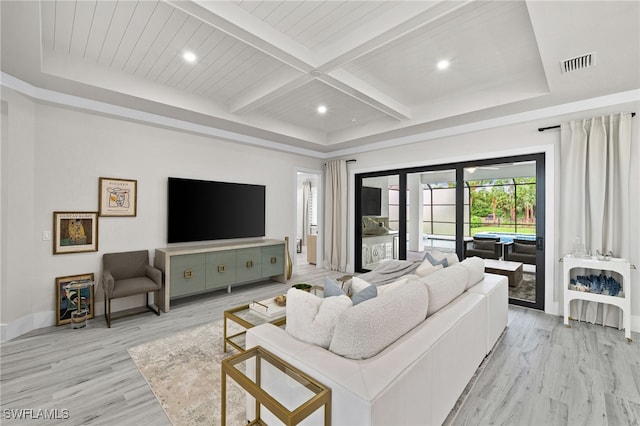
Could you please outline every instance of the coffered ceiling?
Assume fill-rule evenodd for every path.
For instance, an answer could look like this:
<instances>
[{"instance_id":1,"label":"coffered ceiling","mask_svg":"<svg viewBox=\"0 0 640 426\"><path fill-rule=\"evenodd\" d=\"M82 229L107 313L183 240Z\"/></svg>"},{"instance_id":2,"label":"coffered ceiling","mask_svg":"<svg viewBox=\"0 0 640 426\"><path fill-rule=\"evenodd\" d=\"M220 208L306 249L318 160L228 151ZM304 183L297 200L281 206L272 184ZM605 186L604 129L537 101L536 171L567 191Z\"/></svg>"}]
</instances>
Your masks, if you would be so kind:
<instances>
[{"instance_id":1,"label":"coffered ceiling","mask_svg":"<svg viewBox=\"0 0 640 426\"><path fill-rule=\"evenodd\" d=\"M13 77L31 86L143 112L225 132L227 138L260 140L327 154L348 148L365 149L369 144L488 119L640 89L640 3L636 1L254 1L54 0L50 1L2 1L2 69L5 79ZM564 73L561 61L591 52L591 67ZM191 64L182 57L187 50L197 57ZM448 69L439 69L437 63L443 60L449 61ZM327 106L326 114L316 112L319 105Z\"/></svg>"}]
</instances>

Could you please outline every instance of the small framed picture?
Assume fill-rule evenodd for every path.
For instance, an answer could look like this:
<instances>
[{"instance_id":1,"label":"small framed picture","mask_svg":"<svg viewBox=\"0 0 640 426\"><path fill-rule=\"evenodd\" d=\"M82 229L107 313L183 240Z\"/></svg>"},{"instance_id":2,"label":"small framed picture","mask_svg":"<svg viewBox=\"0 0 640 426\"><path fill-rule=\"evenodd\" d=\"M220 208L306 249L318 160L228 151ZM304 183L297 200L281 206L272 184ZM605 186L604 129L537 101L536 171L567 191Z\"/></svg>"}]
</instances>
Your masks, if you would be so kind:
<instances>
[{"instance_id":1,"label":"small framed picture","mask_svg":"<svg viewBox=\"0 0 640 426\"><path fill-rule=\"evenodd\" d=\"M137 213L136 211L137 205L137 181L133 180L112 178L105 178L101 177L99 180L99 216L126 217L135 217Z\"/></svg>"},{"instance_id":2,"label":"small framed picture","mask_svg":"<svg viewBox=\"0 0 640 426\"><path fill-rule=\"evenodd\" d=\"M54 224L53 254L63 254L98 251L98 212L53 212Z\"/></svg>"},{"instance_id":3,"label":"small framed picture","mask_svg":"<svg viewBox=\"0 0 640 426\"><path fill-rule=\"evenodd\" d=\"M88 273L86 274L76 275L56 278L56 324L61 325L71 323L73 317L79 315L87 319L94 318L94 273Z\"/></svg>"}]
</instances>

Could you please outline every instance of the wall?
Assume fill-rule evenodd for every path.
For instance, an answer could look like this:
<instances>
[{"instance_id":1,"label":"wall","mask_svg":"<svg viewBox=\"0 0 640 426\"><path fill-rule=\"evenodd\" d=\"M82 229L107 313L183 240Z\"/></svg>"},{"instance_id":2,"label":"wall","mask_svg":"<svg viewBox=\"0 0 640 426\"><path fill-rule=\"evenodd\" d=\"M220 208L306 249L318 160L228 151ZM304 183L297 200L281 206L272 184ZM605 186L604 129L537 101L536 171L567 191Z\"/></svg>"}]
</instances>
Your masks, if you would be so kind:
<instances>
[{"instance_id":1,"label":"wall","mask_svg":"<svg viewBox=\"0 0 640 426\"><path fill-rule=\"evenodd\" d=\"M166 209L167 177L171 176L211 180L264 184L267 188L266 234L271 238L293 237L290 249L295 250L296 194L295 172L297 168L321 169L322 160L245 145L65 108L36 102L3 86L2 99L7 102L7 137L2 139L2 266L1 337L3 341L33 329L55 324L54 277L94 272L99 277L102 253L142 249L149 249L152 257L154 248L166 246ZM53 255L52 242L42 240L43 231L53 231L53 211L98 211L98 177L134 179L138 182L137 218L104 217L99 219L99 252L75 254ZM144 304L142 297L114 301L113 310L119 310ZM96 314L103 314L102 289L96 292Z\"/></svg>"},{"instance_id":2,"label":"wall","mask_svg":"<svg viewBox=\"0 0 640 426\"><path fill-rule=\"evenodd\" d=\"M449 137L437 138L413 144L358 154L349 154L347 158L354 158L358 161L349 166L349 192L354 193L354 175L360 173L435 164L454 163L458 161L464 161L541 152L545 152L547 165L546 198L546 239L545 312L562 316L562 264L558 261L565 253L560 253L558 237L559 231L558 211L560 182L558 178L561 166L559 157L560 131L556 129L538 133L537 128L554 125L570 120L588 118L602 114L621 112L640 112L640 102L635 102L547 119L468 133ZM631 236L630 262L640 267L640 222L639 218L640 204L640 119L637 115L633 120L632 138L631 203L631 220L630 231ZM640 275L638 270L631 271L632 310L632 329L640 332ZM349 214L349 248L354 247L353 229L354 225L354 201L350 199ZM354 261L352 248L349 255L349 265L352 272Z\"/></svg>"}]
</instances>

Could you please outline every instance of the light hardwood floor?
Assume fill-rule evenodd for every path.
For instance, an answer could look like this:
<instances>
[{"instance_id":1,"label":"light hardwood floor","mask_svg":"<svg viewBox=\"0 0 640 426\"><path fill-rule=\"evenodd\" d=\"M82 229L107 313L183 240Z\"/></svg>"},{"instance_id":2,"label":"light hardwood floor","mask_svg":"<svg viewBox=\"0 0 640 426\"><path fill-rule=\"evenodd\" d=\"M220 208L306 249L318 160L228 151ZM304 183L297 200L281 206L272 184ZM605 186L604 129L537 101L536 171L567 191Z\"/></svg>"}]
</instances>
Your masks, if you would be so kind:
<instances>
[{"instance_id":1,"label":"light hardwood floor","mask_svg":"<svg viewBox=\"0 0 640 426\"><path fill-rule=\"evenodd\" d=\"M29 421L7 419L7 409L29 409L68 410L69 419L38 423L73 425L169 425L168 420L156 399L128 355L127 348L222 318L225 309L256 299L268 297L285 292L289 285L274 283L237 287L232 293L218 292L174 304L170 313L158 317L150 313L115 321L109 330L102 317L91 320L88 328L74 331L65 326L40 329L0 345L0 421L2 425L36 423ZM640 335L633 333L634 343L627 344L622 331L583 323L574 324L573 328L564 328L562 318L519 307L509 307L509 326L452 424L557 425L615 425L640 424ZM300 267L290 282L320 282L325 275L341 276L309 265Z\"/></svg>"}]
</instances>

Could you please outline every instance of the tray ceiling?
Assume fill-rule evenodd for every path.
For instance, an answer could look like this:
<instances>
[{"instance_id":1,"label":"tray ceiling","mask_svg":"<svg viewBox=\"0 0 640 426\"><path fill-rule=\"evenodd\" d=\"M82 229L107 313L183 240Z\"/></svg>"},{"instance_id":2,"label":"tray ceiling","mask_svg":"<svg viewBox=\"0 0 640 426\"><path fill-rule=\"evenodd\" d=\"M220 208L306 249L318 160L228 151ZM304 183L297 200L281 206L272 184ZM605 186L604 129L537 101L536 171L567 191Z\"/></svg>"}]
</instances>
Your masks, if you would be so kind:
<instances>
[{"instance_id":1,"label":"tray ceiling","mask_svg":"<svg viewBox=\"0 0 640 426\"><path fill-rule=\"evenodd\" d=\"M545 1L163 1L104 0L88 1L61 0L32 2L2 1L2 71L37 87L158 114L253 137L321 152L356 147L420 132L639 88L640 15L638 2L594 1L551 2ZM596 51L596 66L563 75L561 60ZM187 50L198 57L192 64L182 59ZM440 60L450 61L446 71L436 67ZM317 112L319 104L328 107L325 115Z\"/></svg>"}]
</instances>

